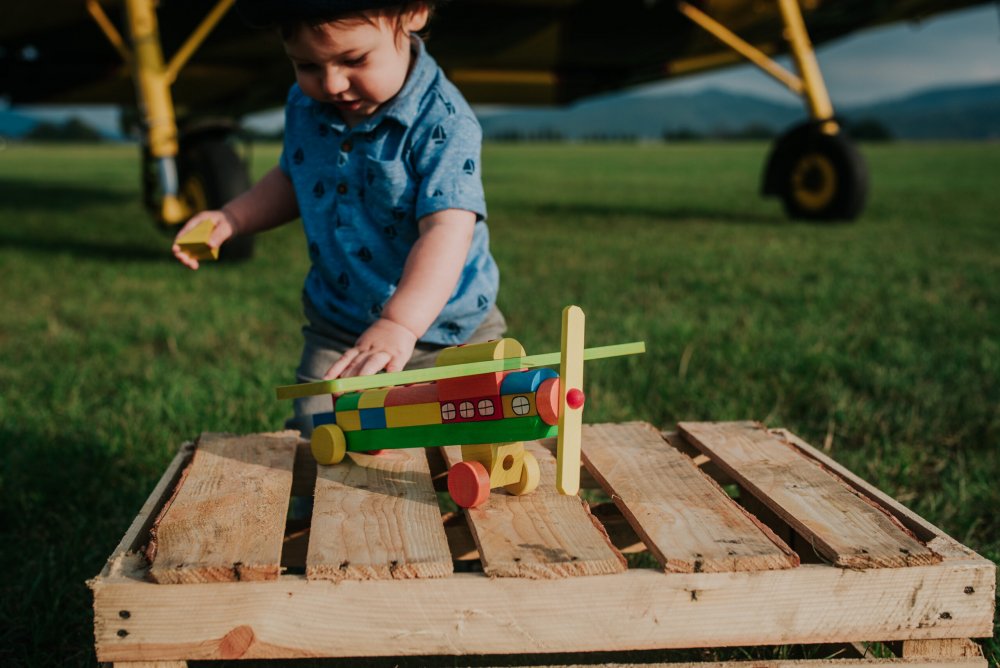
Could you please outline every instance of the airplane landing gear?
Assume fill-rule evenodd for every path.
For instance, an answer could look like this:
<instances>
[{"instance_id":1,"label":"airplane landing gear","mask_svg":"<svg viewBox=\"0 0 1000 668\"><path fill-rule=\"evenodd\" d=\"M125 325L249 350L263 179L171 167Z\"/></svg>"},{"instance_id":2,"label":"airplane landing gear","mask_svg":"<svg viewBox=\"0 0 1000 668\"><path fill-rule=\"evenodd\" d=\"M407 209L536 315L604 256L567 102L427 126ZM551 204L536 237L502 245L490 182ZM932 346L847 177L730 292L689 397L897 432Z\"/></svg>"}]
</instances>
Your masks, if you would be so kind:
<instances>
[{"instance_id":1,"label":"airplane landing gear","mask_svg":"<svg viewBox=\"0 0 1000 668\"><path fill-rule=\"evenodd\" d=\"M762 189L763 194L781 196L787 216L796 219L825 221L838 220L854 220L864 208L868 190L868 173L865 161L851 141L840 132L829 134L823 131L821 124L809 122L795 127L780 137L775 144L767 162Z\"/></svg>"}]
</instances>

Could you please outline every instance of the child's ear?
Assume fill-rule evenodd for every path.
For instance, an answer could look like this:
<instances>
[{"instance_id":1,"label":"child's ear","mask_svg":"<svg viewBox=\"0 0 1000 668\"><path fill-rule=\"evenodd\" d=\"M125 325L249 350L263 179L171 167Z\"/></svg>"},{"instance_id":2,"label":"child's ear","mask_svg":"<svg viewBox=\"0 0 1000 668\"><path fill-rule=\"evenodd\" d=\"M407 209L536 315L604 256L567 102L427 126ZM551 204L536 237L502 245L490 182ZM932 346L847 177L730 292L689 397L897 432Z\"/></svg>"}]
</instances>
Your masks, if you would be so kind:
<instances>
[{"instance_id":1,"label":"child's ear","mask_svg":"<svg viewBox=\"0 0 1000 668\"><path fill-rule=\"evenodd\" d=\"M413 33L418 32L424 29L428 22L430 14L430 8L425 2L416 2L406 9L407 13L404 20L404 28L407 33Z\"/></svg>"}]
</instances>

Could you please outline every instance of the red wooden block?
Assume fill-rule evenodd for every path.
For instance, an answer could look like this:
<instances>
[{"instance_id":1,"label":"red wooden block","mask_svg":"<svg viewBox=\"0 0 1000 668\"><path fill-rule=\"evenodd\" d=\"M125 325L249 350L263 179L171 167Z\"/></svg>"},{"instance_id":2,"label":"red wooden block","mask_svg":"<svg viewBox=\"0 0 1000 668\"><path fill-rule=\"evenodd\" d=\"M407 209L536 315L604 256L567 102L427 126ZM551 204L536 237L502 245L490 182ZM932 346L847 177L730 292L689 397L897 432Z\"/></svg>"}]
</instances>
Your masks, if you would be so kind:
<instances>
[{"instance_id":1,"label":"red wooden block","mask_svg":"<svg viewBox=\"0 0 1000 668\"><path fill-rule=\"evenodd\" d=\"M542 382L536 394L536 407L538 415L546 424L553 425L557 425L560 410L561 386L559 378L551 378Z\"/></svg>"},{"instance_id":2,"label":"red wooden block","mask_svg":"<svg viewBox=\"0 0 1000 668\"><path fill-rule=\"evenodd\" d=\"M482 397L466 398L449 401L441 401L441 414L443 423L472 422L495 420L503 419L503 405L499 395Z\"/></svg>"},{"instance_id":3,"label":"red wooden block","mask_svg":"<svg viewBox=\"0 0 1000 668\"><path fill-rule=\"evenodd\" d=\"M438 380L438 394L441 402L495 395L499 395L500 387L504 373L488 373L456 378Z\"/></svg>"},{"instance_id":4,"label":"red wooden block","mask_svg":"<svg viewBox=\"0 0 1000 668\"><path fill-rule=\"evenodd\" d=\"M397 387L390 390L385 399L384 406L387 407L416 404L438 402L439 389L437 383L423 383L414 385Z\"/></svg>"}]
</instances>

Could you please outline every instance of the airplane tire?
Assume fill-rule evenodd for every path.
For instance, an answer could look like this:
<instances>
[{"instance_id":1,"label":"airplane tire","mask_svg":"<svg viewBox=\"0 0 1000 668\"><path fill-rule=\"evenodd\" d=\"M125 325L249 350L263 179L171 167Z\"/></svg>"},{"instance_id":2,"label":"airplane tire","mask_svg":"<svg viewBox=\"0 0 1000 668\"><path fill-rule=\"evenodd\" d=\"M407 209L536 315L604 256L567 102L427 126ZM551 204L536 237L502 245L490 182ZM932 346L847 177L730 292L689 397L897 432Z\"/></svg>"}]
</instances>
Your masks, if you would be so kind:
<instances>
[{"instance_id":1,"label":"airplane tire","mask_svg":"<svg viewBox=\"0 0 1000 668\"><path fill-rule=\"evenodd\" d=\"M251 187L247 166L224 135L217 133L207 133L183 139L177 162L181 196L194 211L217 209ZM220 250L220 261L246 260L253 256L254 239L253 235L238 236L223 244Z\"/></svg>"},{"instance_id":2,"label":"airplane tire","mask_svg":"<svg viewBox=\"0 0 1000 668\"><path fill-rule=\"evenodd\" d=\"M869 178L866 163L854 144L841 133L831 135L824 133L815 123L807 123L794 128L778 139L768 159L763 190L764 194L773 194L781 197L786 213L790 218L816 221L855 220L863 209L867 198Z\"/></svg>"}]
</instances>

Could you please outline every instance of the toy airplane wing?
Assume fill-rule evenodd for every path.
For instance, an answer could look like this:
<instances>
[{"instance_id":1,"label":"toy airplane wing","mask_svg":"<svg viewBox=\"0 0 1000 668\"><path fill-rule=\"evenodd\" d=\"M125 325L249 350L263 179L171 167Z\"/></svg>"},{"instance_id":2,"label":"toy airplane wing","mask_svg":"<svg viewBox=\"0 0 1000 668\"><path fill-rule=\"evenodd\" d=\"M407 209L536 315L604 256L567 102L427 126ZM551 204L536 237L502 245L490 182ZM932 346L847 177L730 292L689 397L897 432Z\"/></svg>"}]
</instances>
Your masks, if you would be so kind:
<instances>
[{"instance_id":1,"label":"toy airplane wing","mask_svg":"<svg viewBox=\"0 0 1000 668\"><path fill-rule=\"evenodd\" d=\"M278 387L276 391L278 400L292 399L311 396L398 386L487 373L561 364L561 352L469 363L423 369L321 381ZM592 348L581 351L583 360L593 360L626 355L645 353L645 342L632 342L621 344Z\"/></svg>"}]
</instances>

